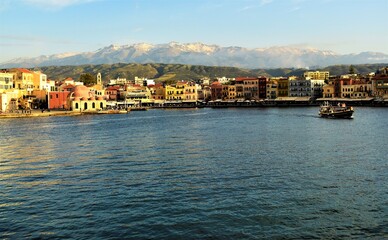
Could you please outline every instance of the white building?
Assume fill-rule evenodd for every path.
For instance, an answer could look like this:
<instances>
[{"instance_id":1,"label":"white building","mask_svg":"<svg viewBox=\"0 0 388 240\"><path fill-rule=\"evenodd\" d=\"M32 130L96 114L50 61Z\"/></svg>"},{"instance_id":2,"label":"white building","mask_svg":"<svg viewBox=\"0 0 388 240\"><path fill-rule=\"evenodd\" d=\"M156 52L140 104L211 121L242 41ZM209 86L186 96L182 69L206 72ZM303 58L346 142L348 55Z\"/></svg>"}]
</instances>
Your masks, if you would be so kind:
<instances>
[{"instance_id":1,"label":"white building","mask_svg":"<svg viewBox=\"0 0 388 240\"><path fill-rule=\"evenodd\" d=\"M311 80L301 79L298 79L294 80L290 80L289 83L289 97L310 97L317 98L322 97L323 88L324 82L324 80Z\"/></svg>"}]
</instances>

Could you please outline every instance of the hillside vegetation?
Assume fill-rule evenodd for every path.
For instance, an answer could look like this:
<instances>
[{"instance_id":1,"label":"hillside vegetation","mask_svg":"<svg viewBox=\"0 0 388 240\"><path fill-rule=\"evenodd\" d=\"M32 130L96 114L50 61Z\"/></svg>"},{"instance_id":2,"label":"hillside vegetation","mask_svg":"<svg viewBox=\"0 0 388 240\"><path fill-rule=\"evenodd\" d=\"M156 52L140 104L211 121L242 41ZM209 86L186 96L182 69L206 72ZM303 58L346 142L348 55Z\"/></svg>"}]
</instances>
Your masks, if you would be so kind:
<instances>
[{"instance_id":1,"label":"hillside vegetation","mask_svg":"<svg viewBox=\"0 0 388 240\"><path fill-rule=\"evenodd\" d=\"M135 64L118 63L114 64L87 65L71 66L53 66L34 68L34 70L40 70L46 74L50 80L61 80L68 77L78 80L81 74L88 73L95 75L100 72L105 83L110 79L124 78L129 79L133 79L137 76L155 80L157 82L173 82L181 80L197 80L206 77L214 78L217 77L228 77L230 78L240 76L266 76L270 77L285 76L302 76L306 69L285 68L271 69L246 69L234 67L220 67L196 65L172 64ZM356 73L364 74L374 72L378 69L387 66L388 64L363 64L361 65L353 65L354 69ZM329 71L331 75L339 75L348 73L350 65L335 65L324 68L314 70Z\"/></svg>"}]
</instances>

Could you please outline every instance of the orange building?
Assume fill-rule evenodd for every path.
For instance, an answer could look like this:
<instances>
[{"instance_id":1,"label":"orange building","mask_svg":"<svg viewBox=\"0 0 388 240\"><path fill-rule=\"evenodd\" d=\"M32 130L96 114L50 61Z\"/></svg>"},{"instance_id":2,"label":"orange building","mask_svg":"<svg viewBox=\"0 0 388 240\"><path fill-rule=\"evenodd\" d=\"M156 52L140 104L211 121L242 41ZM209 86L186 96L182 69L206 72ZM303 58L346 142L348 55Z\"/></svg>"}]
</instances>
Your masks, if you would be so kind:
<instances>
[{"instance_id":1,"label":"orange building","mask_svg":"<svg viewBox=\"0 0 388 240\"><path fill-rule=\"evenodd\" d=\"M68 97L70 93L70 91L53 91L49 93L48 102L48 109L69 109L68 101Z\"/></svg>"}]
</instances>

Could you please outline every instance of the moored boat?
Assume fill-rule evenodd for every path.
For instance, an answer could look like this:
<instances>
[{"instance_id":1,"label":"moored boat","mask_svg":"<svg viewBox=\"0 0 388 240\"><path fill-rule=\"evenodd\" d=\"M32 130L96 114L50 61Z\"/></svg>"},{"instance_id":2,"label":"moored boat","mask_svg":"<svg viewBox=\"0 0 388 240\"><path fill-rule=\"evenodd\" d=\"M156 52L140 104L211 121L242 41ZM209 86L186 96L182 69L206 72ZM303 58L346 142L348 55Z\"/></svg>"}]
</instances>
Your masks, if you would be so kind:
<instances>
[{"instance_id":1,"label":"moored boat","mask_svg":"<svg viewBox=\"0 0 388 240\"><path fill-rule=\"evenodd\" d=\"M129 112L130 111L124 110L100 110L102 111L97 111L98 114L125 114Z\"/></svg>"},{"instance_id":2,"label":"moored boat","mask_svg":"<svg viewBox=\"0 0 388 240\"><path fill-rule=\"evenodd\" d=\"M344 103L338 104L337 106L333 105L332 105L328 102L324 102L320 107L319 115L322 117L327 118L352 118L354 111L353 107L349 107Z\"/></svg>"}]
</instances>

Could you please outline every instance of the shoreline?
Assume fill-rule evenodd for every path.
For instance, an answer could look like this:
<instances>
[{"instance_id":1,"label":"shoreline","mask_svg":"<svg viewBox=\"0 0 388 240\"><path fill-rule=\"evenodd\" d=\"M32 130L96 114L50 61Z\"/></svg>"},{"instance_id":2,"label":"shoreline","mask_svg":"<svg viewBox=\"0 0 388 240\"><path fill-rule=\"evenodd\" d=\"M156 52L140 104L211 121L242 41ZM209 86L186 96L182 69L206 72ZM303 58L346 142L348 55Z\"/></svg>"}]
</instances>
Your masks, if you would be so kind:
<instances>
[{"instance_id":1,"label":"shoreline","mask_svg":"<svg viewBox=\"0 0 388 240\"><path fill-rule=\"evenodd\" d=\"M317 102L309 102L283 102L259 103L247 103L225 102L215 102L212 104L186 105L187 104L168 106L152 106L144 107L144 110L151 109L175 109L214 108L276 108L297 107L295 108L308 107L318 107L321 105ZM31 113L0 113L0 119L5 118L30 118L41 117L64 116L71 116L90 115L113 114L117 114L120 113L116 111L108 112L94 112L90 111L82 112L78 112L59 110L54 110L46 111L42 112L41 110L31 110ZM388 107L388 102L365 102L359 101L361 102L346 102L348 106L365 107L384 107L382 108ZM133 111L137 111L134 108Z\"/></svg>"},{"instance_id":2,"label":"shoreline","mask_svg":"<svg viewBox=\"0 0 388 240\"><path fill-rule=\"evenodd\" d=\"M80 112L64 111L53 110L42 112L39 110L32 110L31 113L1 113L0 115L0 119L3 118L27 118L42 117L61 116L75 116L81 115L85 114Z\"/></svg>"}]
</instances>

